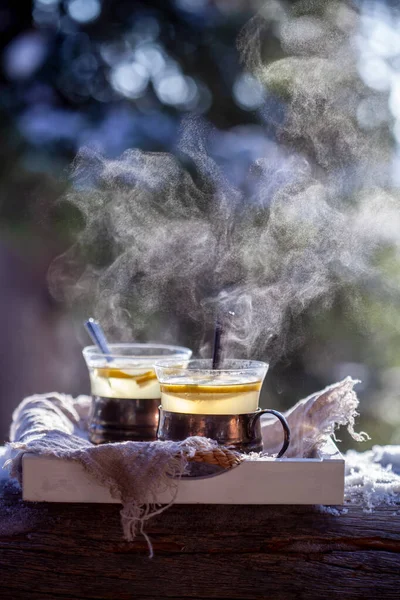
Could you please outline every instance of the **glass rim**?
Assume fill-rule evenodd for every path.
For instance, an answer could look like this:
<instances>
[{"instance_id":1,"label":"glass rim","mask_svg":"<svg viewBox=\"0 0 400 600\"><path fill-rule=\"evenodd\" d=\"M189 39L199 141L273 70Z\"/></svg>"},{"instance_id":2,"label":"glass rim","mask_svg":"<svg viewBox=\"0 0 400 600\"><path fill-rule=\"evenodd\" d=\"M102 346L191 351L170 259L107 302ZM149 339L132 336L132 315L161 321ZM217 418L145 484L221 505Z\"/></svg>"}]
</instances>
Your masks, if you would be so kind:
<instances>
[{"instance_id":1,"label":"glass rim","mask_svg":"<svg viewBox=\"0 0 400 600\"><path fill-rule=\"evenodd\" d=\"M232 366L223 367L215 369L212 368L212 359L188 359L183 366L180 359L176 357L168 359L164 359L158 360L154 363L154 367L160 369L169 368L180 369L183 371L197 371L215 373L225 373L243 371L253 371L256 369L268 370L270 364L265 362L245 359L222 359L222 365L225 362L230 363ZM237 365L233 366L235 362Z\"/></svg>"},{"instance_id":2,"label":"glass rim","mask_svg":"<svg viewBox=\"0 0 400 600\"><path fill-rule=\"evenodd\" d=\"M125 349L140 349L171 350L171 360L183 359L187 355L189 359L192 355L192 350L186 347L173 345L154 343L110 343L108 346L110 353L102 353L96 345L90 345L83 348L82 353L85 359L106 359L106 357L110 357L114 359L130 359L130 358L143 361L155 361L166 356L161 354L156 354L153 356L142 354L119 354L117 349L119 348L121 353ZM173 354L175 351L175 357Z\"/></svg>"}]
</instances>

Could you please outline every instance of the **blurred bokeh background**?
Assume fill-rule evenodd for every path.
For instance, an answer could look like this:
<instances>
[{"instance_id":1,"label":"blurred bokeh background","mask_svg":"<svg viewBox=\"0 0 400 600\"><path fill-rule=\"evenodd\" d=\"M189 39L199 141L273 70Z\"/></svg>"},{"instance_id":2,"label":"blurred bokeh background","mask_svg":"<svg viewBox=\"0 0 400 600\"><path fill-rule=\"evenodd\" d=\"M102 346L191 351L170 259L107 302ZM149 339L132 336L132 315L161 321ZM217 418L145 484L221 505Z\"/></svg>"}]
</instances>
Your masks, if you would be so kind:
<instances>
[{"instance_id":1,"label":"blurred bokeh background","mask_svg":"<svg viewBox=\"0 0 400 600\"><path fill-rule=\"evenodd\" d=\"M88 342L72 306L65 305L50 294L46 274L51 261L69 247L82 224L81 214L71 204L60 201L70 187L68 168L81 146L89 146L110 159L130 148L174 152L183 119L192 114L201 117L221 134L213 155L234 184L240 185L249 165L264 152L268 142L278 140L281 148L296 146L296 139L276 138L279 127L286 117L288 101L288 72L278 72L268 86L251 70L251 61L242 62L237 37L257 11L262 11L264 23L261 60L268 65L286 56L288 49L280 24L289 14L301 56L308 53L328 21L333 44L339 33L348 36L356 57L357 74L352 73L352 88L359 96L353 107L352 122L355 132L370 133L383 161L381 189L395 190L399 182L397 146L400 135L400 14L395 3L316 1L283 3L242 0L186 0L137 2L130 0L24 0L0 3L1 59L0 84L0 305L0 442L6 439L13 409L25 395L56 390L75 394L88 392L88 380L80 349ZM400 443L400 310L397 287L392 294L377 294L375 289L360 294L357 311L350 307L341 290L323 312L303 315L301 341L273 365L265 389L269 404L280 410L289 407L297 400L347 375L363 380L357 389L361 402L359 426L373 438L359 447L365 449L376 443ZM395 250L377 258L379 268L388 270L394 281L400 282L400 261ZM179 342L191 345L196 331L189 328ZM342 449L354 445L344 431ZM323 169L323 160L317 154L312 161ZM299 150L304 151L304 139L298 139Z\"/></svg>"}]
</instances>

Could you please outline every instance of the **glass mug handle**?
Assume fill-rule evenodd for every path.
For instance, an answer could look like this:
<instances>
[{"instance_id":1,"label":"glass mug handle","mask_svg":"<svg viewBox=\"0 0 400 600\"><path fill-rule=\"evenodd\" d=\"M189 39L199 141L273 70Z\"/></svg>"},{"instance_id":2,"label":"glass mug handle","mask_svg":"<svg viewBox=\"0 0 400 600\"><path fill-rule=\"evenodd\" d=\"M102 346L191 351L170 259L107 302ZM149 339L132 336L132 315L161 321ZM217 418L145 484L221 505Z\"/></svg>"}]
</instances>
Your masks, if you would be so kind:
<instances>
[{"instance_id":1,"label":"glass mug handle","mask_svg":"<svg viewBox=\"0 0 400 600\"><path fill-rule=\"evenodd\" d=\"M249 425L250 434L250 438L252 438L255 432L255 426L258 421L262 415L267 413L275 416L281 423L284 433L284 442L277 456L278 459L283 456L287 449L289 445L290 441L290 429L286 419L281 413L275 410L271 409L262 409L257 411Z\"/></svg>"}]
</instances>

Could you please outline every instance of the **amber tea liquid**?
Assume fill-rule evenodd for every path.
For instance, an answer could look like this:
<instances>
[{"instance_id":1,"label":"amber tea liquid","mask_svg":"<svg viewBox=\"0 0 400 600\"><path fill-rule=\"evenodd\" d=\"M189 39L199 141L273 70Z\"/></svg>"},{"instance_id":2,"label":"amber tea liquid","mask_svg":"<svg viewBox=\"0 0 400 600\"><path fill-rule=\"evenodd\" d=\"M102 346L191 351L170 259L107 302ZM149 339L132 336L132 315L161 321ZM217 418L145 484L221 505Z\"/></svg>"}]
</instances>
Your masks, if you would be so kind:
<instances>
[{"instance_id":1,"label":"amber tea liquid","mask_svg":"<svg viewBox=\"0 0 400 600\"><path fill-rule=\"evenodd\" d=\"M221 375L194 376L189 379L187 374L183 377L170 378L169 381L161 384L162 410L179 413L216 415L245 414L256 411L258 407L259 396L262 382L244 377Z\"/></svg>"}]
</instances>

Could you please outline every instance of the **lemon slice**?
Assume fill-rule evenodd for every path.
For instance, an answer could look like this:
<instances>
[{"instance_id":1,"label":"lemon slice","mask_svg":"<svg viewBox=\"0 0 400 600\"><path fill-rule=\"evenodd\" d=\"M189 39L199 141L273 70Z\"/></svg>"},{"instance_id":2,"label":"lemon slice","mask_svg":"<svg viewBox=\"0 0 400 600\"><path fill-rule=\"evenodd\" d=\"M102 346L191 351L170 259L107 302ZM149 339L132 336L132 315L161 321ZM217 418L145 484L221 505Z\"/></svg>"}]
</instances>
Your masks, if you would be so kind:
<instances>
[{"instance_id":1,"label":"lemon slice","mask_svg":"<svg viewBox=\"0 0 400 600\"><path fill-rule=\"evenodd\" d=\"M117 368L107 367L103 367L95 369L95 372L96 376L105 378L110 379L108 378L127 379L132 379L132 375L129 374Z\"/></svg>"},{"instance_id":2,"label":"lemon slice","mask_svg":"<svg viewBox=\"0 0 400 600\"><path fill-rule=\"evenodd\" d=\"M95 369L97 377L101 377L109 379L111 378L116 379L128 379L136 381L136 382L140 387L149 381L156 379L156 375L153 371L149 371L142 373L136 375L127 373L127 372L117 368L109 367L103 367Z\"/></svg>"},{"instance_id":3,"label":"lemon slice","mask_svg":"<svg viewBox=\"0 0 400 600\"><path fill-rule=\"evenodd\" d=\"M154 371L149 371L147 372L142 374L138 376L135 377L137 385L141 387L145 385L148 382L157 379L157 377Z\"/></svg>"},{"instance_id":4,"label":"lemon slice","mask_svg":"<svg viewBox=\"0 0 400 600\"><path fill-rule=\"evenodd\" d=\"M161 384L161 392L168 394L240 394L255 391L259 391L261 388L261 382L253 382L253 383L237 384L212 386L208 385L188 384Z\"/></svg>"}]
</instances>

